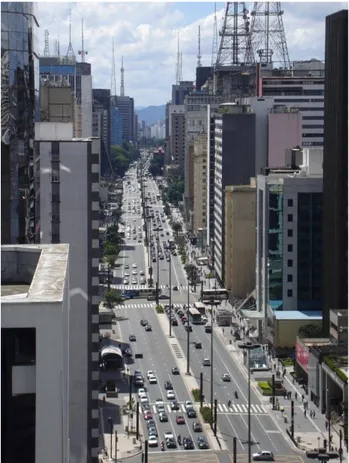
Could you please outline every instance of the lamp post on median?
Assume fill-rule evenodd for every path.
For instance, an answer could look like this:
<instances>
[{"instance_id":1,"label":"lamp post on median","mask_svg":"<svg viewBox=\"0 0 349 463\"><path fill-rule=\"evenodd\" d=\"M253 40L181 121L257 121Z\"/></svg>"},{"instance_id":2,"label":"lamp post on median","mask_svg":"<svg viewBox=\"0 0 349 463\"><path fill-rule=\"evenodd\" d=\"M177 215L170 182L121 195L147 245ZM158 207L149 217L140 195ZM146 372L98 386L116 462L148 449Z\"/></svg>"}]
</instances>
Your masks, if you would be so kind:
<instances>
[{"instance_id":1,"label":"lamp post on median","mask_svg":"<svg viewBox=\"0 0 349 463\"><path fill-rule=\"evenodd\" d=\"M259 344L252 344L251 342L247 342L242 344L241 345L240 343L239 348L248 350L247 351L247 357L248 379L248 463L251 463L251 380L250 376L251 372L250 363L250 351L253 349L261 348Z\"/></svg>"},{"instance_id":2,"label":"lamp post on median","mask_svg":"<svg viewBox=\"0 0 349 463\"><path fill-rule=\"evenodd\" d=\"M156 239L157 253L157 273L156 290L156 305L160 304L159 303L159 230L157 227L154 231L158 232L157 233Z\"/></svg>"},{"instance_id":3,"label":"lamp post on median","mask_svg":"<svg viewBox=\"0 0 349 463\"><path fill-rule=\"evenodd\" d=\"M111 417L108 417L108 421L110 425L110 459L112 459L112 448L113 432L113 421Z\"/></svg>"},{"instance_id":4,"label":"lamp post on median","mask_svg":"<svg viewBox=\"0 0 349 463\"><path fill-rule=\"evenodd\" d=\"M171 251L169 254L169 301L170 309L169 328L169 337L173 336L172 335L172 295L171 270L172 265L171 264Z\"/></svg>"},{"instance_id":5,"label":"lamp post on median","mask_svg":"<svg viewBox=\"0 0 349 463\"><path fill-rule=\"evenodd\" d=\"M190 280L189 271L187 277L188 281L188 285L187 300L187 371L187 375L190 375L190 315L189 311L190 299Z\"/></svg>"}]
</instances>

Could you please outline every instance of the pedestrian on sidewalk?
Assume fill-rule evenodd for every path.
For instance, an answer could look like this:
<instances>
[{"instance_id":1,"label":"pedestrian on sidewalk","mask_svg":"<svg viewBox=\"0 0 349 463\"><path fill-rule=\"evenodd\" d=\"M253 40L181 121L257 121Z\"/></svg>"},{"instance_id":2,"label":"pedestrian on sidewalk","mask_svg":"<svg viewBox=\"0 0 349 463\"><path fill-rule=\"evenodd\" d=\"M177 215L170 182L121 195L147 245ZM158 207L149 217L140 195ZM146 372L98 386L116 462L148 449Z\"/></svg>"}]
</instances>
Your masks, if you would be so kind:
<instances>
[{"instance_id":1,"label":"pedestrian on sidewalk","mask_svg":"<svg viewBox=\"0 0 349 463\"><path fill-rule=\"evenodd\" d=\"M295 392L295 398L297 401L298 396L297 392Z\"/></svg>"}]
</instances>

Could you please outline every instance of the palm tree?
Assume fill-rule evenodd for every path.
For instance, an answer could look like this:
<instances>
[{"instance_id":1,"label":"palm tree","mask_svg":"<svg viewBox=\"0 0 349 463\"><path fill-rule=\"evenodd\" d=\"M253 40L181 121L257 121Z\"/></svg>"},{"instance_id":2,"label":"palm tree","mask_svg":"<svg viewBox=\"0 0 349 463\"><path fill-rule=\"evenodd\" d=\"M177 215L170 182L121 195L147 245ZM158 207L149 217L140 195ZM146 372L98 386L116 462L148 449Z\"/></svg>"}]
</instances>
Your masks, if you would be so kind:
<instances>
[{"instance_id":1,"label":"palm tree","mask_svg":"<svg viewBox=\"0 0 349 463\"><path fill-rule=\"evenodd\" d=\"M123 300L121 296L114 290L109 290L111 291L107 291L104 296L104 306L112 310L113 307L118 304L123 304Z\"/></svg>"},{"instance_id":2,"label":"palm tree","mask_svg":"<svg viewBox=\"0 0 349 463\"><path fill-rule=\"evenodd\" d=\"M111 278L111 273L115 266L116 255L106 255L104 259L107 264L108 268L108 276L107 280L108 288L108 292L110 292Z\"/></svg>"}]
</instances>

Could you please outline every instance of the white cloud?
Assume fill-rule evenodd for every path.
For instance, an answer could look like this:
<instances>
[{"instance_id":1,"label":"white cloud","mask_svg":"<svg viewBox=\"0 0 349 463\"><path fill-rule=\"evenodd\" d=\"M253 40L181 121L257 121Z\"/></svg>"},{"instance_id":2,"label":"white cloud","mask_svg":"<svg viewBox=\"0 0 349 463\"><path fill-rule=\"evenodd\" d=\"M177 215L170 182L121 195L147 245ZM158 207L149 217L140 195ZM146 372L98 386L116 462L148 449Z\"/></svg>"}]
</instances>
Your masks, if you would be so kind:
<instances>
[{"instance_id":1,"label":"white cloud","mask_svg":"<svg viewBox=\"0 0 349 463\"><path fill-rule=\"evenodd\" d=\"M183 79L188 80L195 80L198 24L201 26L201 50L203 65L210 65L212 50L213 13L202 17L200 13L200 4L192 4L191 17L198 18L189 24L186 23L186 10L183 5L176 3L119 3L113 2L103 3L55 3L46 2L38 4L38 18L40 25L40 53L44 50L44 30L48 29L50 33L50 49L53 54L54 39L57 39L59 30L61 54L65 54L68 46L69 16L69 9L72 9L72 43L76 56L81 47L81 18L84 17L84 26L85 48L88 52L88 61L92 63L93 84L94 88L110 88L112 58L111 53L112 36L114 36L117 83L119 88L121 55L124 59L126 93L133 97L137 106L164 104L171 96L171 86L174 82L177 50L177 31L180 26L180 45L183 52ZM285 13L283 17L291 60L316 58L323 59L324 51L325 16L346 7L346 3L282 3ZM219 29L225 9L221 9L217 14Z\"/></svg>"}]
</instances>

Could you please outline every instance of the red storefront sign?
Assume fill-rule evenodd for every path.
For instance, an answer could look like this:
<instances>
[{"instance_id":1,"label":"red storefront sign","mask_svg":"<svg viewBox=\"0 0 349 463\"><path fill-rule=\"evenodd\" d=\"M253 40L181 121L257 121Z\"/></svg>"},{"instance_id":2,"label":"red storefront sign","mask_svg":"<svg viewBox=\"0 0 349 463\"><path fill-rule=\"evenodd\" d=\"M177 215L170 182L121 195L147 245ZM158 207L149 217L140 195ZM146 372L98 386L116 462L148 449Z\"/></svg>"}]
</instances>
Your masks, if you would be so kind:
<instances>
[{"instance_id":1,"label":"red storefront sign","mask_svg":"<svg viewBox=\"0 0 349 463\"><path fill-rule=\"evenodd\" d=\"M303 344L300 340L297 339L296 346L296 359L300 366L302 366L305 371L308 371L309 350L309 348Z\"/></svg>"}]
</instances>

